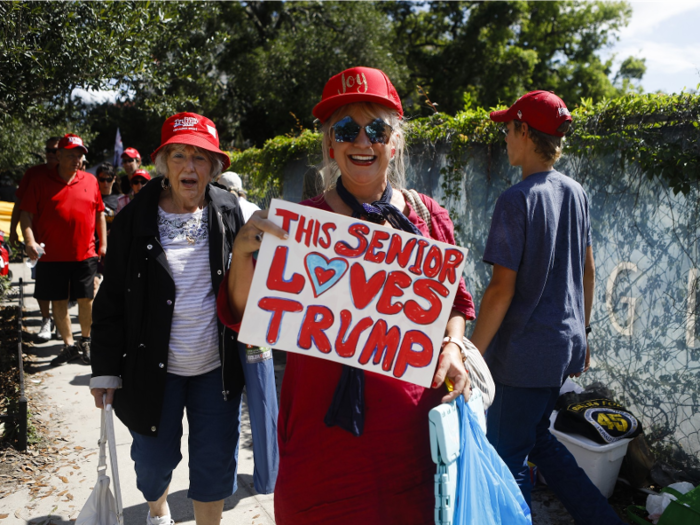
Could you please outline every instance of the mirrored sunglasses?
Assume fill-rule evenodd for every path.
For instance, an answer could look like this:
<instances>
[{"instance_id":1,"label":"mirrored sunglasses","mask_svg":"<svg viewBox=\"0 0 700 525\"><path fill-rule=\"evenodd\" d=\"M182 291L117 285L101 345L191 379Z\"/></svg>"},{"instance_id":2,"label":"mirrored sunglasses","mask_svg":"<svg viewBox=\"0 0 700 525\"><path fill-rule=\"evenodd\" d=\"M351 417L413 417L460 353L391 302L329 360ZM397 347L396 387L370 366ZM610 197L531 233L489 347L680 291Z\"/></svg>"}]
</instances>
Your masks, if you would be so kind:
<instances>
[{"instance_id":1,"label":"mirrored sunglasses","mask_svg":"<svg viewBox=\"0 0 700 525\"><path fill-rule=\"evenodd\" d=\"M348 116L335 123L332 127L334 138L336 142L354 142L359 135L362 126L355 122L351 117ZM364 129L371 144L387 144L391 136L392 127L379 117L365 126Z\"/></svg>"}]
</instances>

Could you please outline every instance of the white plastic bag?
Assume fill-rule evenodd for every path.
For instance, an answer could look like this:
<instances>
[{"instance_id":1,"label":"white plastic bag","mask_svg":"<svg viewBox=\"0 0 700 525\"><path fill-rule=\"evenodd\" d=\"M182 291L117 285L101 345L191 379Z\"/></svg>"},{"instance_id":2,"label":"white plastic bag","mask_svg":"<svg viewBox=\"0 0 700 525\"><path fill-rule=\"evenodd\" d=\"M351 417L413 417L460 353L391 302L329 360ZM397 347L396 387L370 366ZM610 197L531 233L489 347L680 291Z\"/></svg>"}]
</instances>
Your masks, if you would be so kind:
<instances>
[{"instance_id":1,"label":"white plastic bag","mask_svg":"<svg viewBox=\"0 0 700 525\"><path fill-rule=\"evenodd\" d=\"M483 401L484 409L488 409L493 402L495 395L495 385L489 369L482 355L472 342L465 336L463 342L467 353L465 365L470 375L470 379L473 387L479 389L483 396Z\"/></svg>"},{"instance_id":2,"label":"white plastic bag","mask_svg":"<svg viewBox=\"0 0 700 525\"><path fill-rule=\"evenodd\" d=\"M83 507L76 521L76 525L123 525L123 512L118 472L113 419L113 411L111 405L107 405L102 411L101 422L101 434L99 442L99 460L97 470L99 476L90 496ZM109 443L110 455L110 460L116 498L110 489L110 479L107 475L106 450L106 443Z\"/></svg>"},{"instance_id":3,"label":"white plastic bag","mask_svg":"<svg viewBox=\"0 0 700 525\"><path fill-rule=\"evenodd\" d=\"M659 494L651 494L647 497L646 508L649 515L649 519L655 524L659 521L660 517L671 502L677 499L673 494L662 492ZM677 482L668 486L668 488L673 489L684 495L695 487L690 483L686 482Z\"/></svg>"}]
</instances>

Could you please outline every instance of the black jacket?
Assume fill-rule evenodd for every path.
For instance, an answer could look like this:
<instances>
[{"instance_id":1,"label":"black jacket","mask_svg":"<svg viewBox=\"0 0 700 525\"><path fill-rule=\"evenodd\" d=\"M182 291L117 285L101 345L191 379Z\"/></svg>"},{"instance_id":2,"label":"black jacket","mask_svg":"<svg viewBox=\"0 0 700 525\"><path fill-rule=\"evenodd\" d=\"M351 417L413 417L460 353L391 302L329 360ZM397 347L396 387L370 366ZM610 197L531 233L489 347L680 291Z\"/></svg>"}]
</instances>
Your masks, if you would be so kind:
<instances>
[{"instance_id":1,"label":"black jacket","mask_svg":"<svg viewBox=\"0 0 700 525\"><path fill-rule=\"evenodd\" d=\"M161 190L160 177L146 185L116 217L111 228L103 282L93 305L92 344L92 376L120 376L123 385L115 394L114 407L116 414L129 429L145 435L157 436L164 394L170 333L175 297L175 286L165 253L160 243L157 222L158 203ZM202 275L202 286L209 286L209 280L216 295L230 262L233 239L244 223L236 196L209 184L205 192L208 205L210 265L211 275ZM237 333L219 324L219 349L222 365L222 396L227 399L242 389L244 378L237 348Z\"/></svg>"}]
</instances>

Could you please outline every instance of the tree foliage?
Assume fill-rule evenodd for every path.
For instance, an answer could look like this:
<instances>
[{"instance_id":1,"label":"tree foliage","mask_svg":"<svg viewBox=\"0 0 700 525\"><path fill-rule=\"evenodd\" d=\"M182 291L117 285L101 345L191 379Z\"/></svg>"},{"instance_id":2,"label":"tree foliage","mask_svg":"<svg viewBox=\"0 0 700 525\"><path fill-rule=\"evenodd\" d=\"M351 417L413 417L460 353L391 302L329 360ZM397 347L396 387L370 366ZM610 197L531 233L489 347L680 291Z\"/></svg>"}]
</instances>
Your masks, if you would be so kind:
<instances>
[{"instance_id":1,"label":"tree foliage","mask_svg":"<svg viewBox=\"0 0 700 525\"><path fill-rule=\"evenodd\" d=\"M121 128L124 144L149 152L158 144L160 122L177 111L193 111L205 114L216 121L224 147L243 149L252 145L262 146L267 139L314 126L311 111L329 77L347 67L362 65L383 69L396 85L409 117L426 116L436 109L453 114L464 108L509 103L529 89L553 89L572 106L585 97L597 100L613 97L633 88L645 68L642 60L629 58L614 77L611 70L613 59L603 62L598 55L616 36L631 14L626 2L579 2L565 0L550 2L315 2L133 2L0 2L0 120L30 119L33 125L89 127L95 136L91 156L96 161L110 149L117 126ZM121 94L116 104L85 108L70 97L74 88L115 89ZM418 85L437 106L428 107ZM0 159L0 169L7 168L6 159Z\"/></svg>"},{"instance_id":2,"label":"tree foliage","mask_svg":"<svg viewBox=\"0 0 700 525\"><path fill-rule=\"evenodd\" d=\"M548 2L501 1L497 2L431 2L423 5L428 9L418 10L412 2L397 2L386 4L385 9L396 21L397 26L394 46L406 55L413 80L424 87L441 111L452 113L461 110L465 91L479 106L490 107L502 103L510 103L523 93L535 89L553 90L572 105L584 97L599 99L619 94L610 79L612 59L603 62L597 54L617 38L617 33L629 20L631 9L626 2L578 2L568 0Z\"/></svg>"}]
</instances>

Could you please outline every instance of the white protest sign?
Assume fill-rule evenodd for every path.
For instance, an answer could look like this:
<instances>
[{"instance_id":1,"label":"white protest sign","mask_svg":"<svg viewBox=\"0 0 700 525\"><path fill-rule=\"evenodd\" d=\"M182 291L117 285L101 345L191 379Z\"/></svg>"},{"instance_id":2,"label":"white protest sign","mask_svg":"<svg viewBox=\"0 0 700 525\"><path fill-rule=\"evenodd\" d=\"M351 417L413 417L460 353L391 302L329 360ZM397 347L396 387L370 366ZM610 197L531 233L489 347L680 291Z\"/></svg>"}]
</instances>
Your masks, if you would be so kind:
<instances>
[{"instance_id":1,"label":"white protest sign","mask_svg":"<svg viewBox=\"0 0 700 525\"><path fill-rule=\"evenodd\" d=\"M431 383L446 327L467 256L467 250L434 240L337 214L275 199L271 203L268 218L290 234L286 241L268 234L264 237L258 256L255 272L238 339L250 345L269 347L329 360L428 387Z\"/></svg>"}]
</instances>

